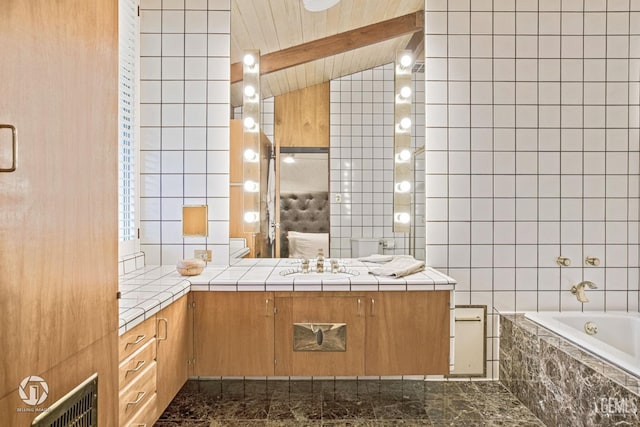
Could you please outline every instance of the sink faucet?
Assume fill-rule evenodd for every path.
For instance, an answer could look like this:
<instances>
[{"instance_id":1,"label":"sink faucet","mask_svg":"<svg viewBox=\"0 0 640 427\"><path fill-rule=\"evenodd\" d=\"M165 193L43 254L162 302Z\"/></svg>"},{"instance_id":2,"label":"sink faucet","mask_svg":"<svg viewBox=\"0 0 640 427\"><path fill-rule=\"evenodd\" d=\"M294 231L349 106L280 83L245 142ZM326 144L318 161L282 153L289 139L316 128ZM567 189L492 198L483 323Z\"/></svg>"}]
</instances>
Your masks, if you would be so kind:
<instances>
[{"instance_id":1,"label":"sink faucet","mask_svg":"<svg viewBox=\"0 0 640 427\"><path fill-rule=\"evenodd\" d=\"M591 289L597 289L597 286L593 282L589 281L583 281L571 287L571 293L576 296L579 302L583 303L590 302L586 295L585 290L585 286L587 286Z\"/></svg>"}]
</instances>

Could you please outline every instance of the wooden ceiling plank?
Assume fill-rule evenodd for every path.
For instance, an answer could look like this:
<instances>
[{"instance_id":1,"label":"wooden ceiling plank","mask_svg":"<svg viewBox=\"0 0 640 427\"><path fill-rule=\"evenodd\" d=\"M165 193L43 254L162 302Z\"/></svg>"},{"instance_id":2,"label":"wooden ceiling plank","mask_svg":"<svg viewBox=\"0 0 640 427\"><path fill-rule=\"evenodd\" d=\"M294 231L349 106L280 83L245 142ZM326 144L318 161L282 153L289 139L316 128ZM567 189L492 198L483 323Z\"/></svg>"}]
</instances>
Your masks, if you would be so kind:
<instances>
[{"instance_id":1,"label":"wooden ceiling plank","mask_svg":"<svg viewBox=\"0 0 640 427\"><path fill-rule=\"evenodd\" d=\"M352 50L419 31L424 31L424 11L413 13L359 28L288 48L275 52L268 53L261 56L261 74L266 74L312 61ZM231 67L231 84L242 80L242 63L233 63Z\"/></svg>"}]
</instances>

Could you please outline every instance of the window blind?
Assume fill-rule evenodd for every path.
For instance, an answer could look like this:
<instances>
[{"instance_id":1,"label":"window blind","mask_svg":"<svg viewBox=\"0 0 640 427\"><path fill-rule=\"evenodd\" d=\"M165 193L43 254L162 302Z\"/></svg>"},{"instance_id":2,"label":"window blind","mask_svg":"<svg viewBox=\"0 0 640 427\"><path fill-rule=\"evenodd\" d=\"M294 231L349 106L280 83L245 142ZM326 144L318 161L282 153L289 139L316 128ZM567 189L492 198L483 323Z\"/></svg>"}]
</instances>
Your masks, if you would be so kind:
<instances>
[{"instance_id":1,"label":"window blind","mask_svg":"<svg viewBox=\"0 0 640 427\"><path fill-rule=\"evenodd\" d=\"M136 188L136 117L137 64L138 10L137 0L119 0L119 118L118 122L119 132L119 242L125 242L137 239Z\"/></svg>"}]
</instances>

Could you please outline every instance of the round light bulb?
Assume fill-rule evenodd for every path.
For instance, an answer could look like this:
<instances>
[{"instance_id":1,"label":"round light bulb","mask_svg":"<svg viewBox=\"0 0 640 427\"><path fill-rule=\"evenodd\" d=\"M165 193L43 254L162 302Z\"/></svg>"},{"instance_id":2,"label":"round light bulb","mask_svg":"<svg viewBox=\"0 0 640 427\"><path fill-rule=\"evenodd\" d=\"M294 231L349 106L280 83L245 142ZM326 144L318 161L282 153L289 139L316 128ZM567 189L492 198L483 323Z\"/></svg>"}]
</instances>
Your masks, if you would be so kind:
<instances>
[{"instance_id":1,"label":"round light bulb","mask_svg":"<svg viewBox=\"0 0 640 427\"><path fill-rule=\"evenodd\" d=\"M251 98L256 94L256 89L251 85L246 85L244 89L244 93L246 97Z\"/></svg>"},{"instance_id":2,"label":"round light bulb","mask_svg":"<svg viewBox=\"0 0 640 427\"><path fill-rule=\"evenodd\" d=\"M400 65L405 68L406 68L412 65L413 59L410 54L406 54L402 56L400 60Z\"/></svg>"},{"instance_id":3,"label":"round light bulb","mask_svg":"<svg viewBox=\"0 0 640 427\"><path fill-rule=\"evenodd\" d=\"M285 163L290 164L295 163L295 158L292 156L285 156L283 160Z\"/></svg>"},{"instance_id":4,"label":"round light bulb","mask_svg":"<svg viewBox=\"0 0 640 427\"><path fill-rule=\"evenodd\" d=\"M258 192L259 188L259 186L257 182L249 180L246 180L244 184L244 190L247 192Z\"/></svg>"},{"instance_id":5,"label":"round light bulb","mask_svg":"<svg viewBox=\"0 0 640 427\"><path fill-rule=\"evenodd\" d=\"M412 123L410 118L406 117L400 120L400 128L404 130L406 130L410 128Z\"/></svg>"},{"instance_id":6,"label":"round light bulb","mask_svg":"<svg viewBox=\"0 0 640 427\"><path fill-rule=\"evenodd\" d=\"M251 117L246 117L243 122L246 129L253 129L255 125L255 120Z\"/></svg>"},{"instance_id":7,"label":"round light bulb","mask_svg":"<svg viewBox=\"0 0 640 427\"><path fill-rule=\"evenodd\" d=\"M411 189L411 184L407 181L402 181L396 184L396 192L406 193L407 192Z\"/></svg>"},{"instance_id":8,"label":"round light bulb","mask_svg":"<svg viewBox=\"0 0 640 427\"><path fill-rule=\"evenodd\" d=\"M249 211L244 214L244 221L248 223L253 223L258 222L259 218L259 214L257 212L253 211Z\"/></svg>"},{"instance_id":9,"label":"round light bulb","mask_svg":"<svg viewBox=\"0 0 640 427\"><path fill-rule=\"evenodd\" d=\"M410 160L411 158L411 154L410 150L406 149L404 149L397 154L397 160L401 162L406 162Z\"/></svg>"},{"instance_id":10,"label":"round light bulb","mask_svg":"<svg viewBox=\"0 0 640 427\"><path fill-rule=\"evenodd\" d=\"M243 60L244 64L250 67L252 67L255 63L256 62L255 58L252 54L248 53L244 55Z\"/></svg>"},{"instance_id":11,"label":"round light bulb","mask_svg":"<svg viewBox=\"0 0 640 427\"><path fill-rule=\"evenodd\" d=\"M406 224L410 222L410 216L408 213L404 212L403 213L399 213L395 215L396 221L397 222L402 224Z\"/></svg>"},{"instance_id":12,"label":"round light bulb","mask_svg":"<svg viewBox=\"0 0 640 427\"><path fill-rule=\"evenodd\" d=\"M411 88L409 86L405 86L401 88L400 92L400 96L405 99L409 98L411 96L412 92Z\"/></svg>"},{"instance_id":13,"label":"round light bulb","mask_svg":"<svg viewBox=\"0 0 640 427\"><path fill-rule=\"evenodd\" d=\"M244 151L244 157L245 161L252 162L256 162L258 159L258 155L255 151L251 149L248 149Z\"/></svg>"}]
</instances>

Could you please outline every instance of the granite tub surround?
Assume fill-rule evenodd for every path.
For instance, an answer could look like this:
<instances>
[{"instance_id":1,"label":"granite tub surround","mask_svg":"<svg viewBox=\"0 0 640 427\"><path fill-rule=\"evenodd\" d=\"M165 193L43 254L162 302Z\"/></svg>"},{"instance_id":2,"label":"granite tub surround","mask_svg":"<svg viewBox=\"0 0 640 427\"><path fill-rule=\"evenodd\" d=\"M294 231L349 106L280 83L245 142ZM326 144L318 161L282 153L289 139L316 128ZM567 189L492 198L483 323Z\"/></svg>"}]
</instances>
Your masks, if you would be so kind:
<instances>
[{"instance_id":1,"label":"granite tub surround","mask_svg":"<svg viewBox=\"0 0 640 427\"><path fill-rule=\"evenodd\" d=\"M501 384L494 381L445 381L385 380L252 380L215 379L211 380L188 381L156 423L156 427L191 426L395 426L517 426L540 427L545 426Z\"/></svg>"},{"instance_id":2,"label":"granite tub surround","mask_svg":"<svg viewBox=\"0 0 640 427\"><path fill-rule=\"evenodd\" d=\"M372 291L422 291L449 290L453 291L456 283L455 279L428 267L423 271L400 278L370 275L371 270L378 268L379 264L363 262L351 259L340 259L342 267L353 274L344 275L336 274L334 278L327 274L320 277L313 274L303 275L285 274L300 265L300 259L280 259L254 258L243 259L231 266L208 266L198 276L181 276L176 270L176 265L146 266L120 275L119 326L120 335L124 333L191 291Z\"/></svg>"},{"instance_id":3,"label":"granite tub surround","mask_svg":"<svg viewBox=\"0 0 640 427\"><path fill-rule=\"evenodd\" d=\"M625 372L603 360L586 352L567 340L527 319L522 314L500 316L500 381L539 418L548 426L640 426L640 379Z\"/></svg>"}]
</instances>

